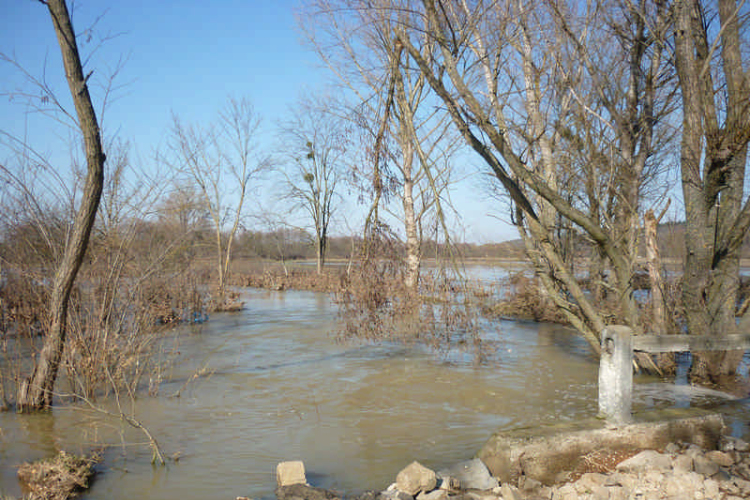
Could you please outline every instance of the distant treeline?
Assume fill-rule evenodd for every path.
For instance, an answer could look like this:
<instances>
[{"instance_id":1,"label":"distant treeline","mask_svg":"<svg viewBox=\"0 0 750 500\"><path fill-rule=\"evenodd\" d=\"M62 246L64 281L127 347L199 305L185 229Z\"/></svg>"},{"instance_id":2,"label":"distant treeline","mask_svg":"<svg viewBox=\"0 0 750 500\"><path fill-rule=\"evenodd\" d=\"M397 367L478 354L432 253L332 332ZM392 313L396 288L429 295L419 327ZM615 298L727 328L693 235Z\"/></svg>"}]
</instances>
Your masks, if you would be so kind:
<instances>
[{"instance_id":1,"label":"distant treeline","mask_svg":"<svg viewBox=\"0 0 750 500\"><path fill-rule=\"evenodd\" d=\"M312 235L301 229L283 229L275 231L247 231L240 234L236 243L235 258L260 258L274 260L289 260L314 259L316 254ZM423 257L428 259L437 257L444 258L453 255L462 259L521 260L525 258L524 246L520 238L508 241L478 244L474 243L456 243L449 253L445 245L430 241L424 242L422 246ZM660 224L658 231L659 242L662 259L681 259L684 255L684 222ZM336 236L328 238L328 259L348 260L360 245L362 238L358 236ZM583 238L573 238L576 256L583 257L587 255L590 247ZM741 254L744 258L750 258L750 236L744 242Z\"/></svg>"},{"instance_id":2,"label":"distant treeline","mask_svg":"<svg viewBox=\"0 0 750 500\"><path fill-rule=\"evenodd\" d=\"M195 259L213 257L215 250L214 236L209 230L201 229L179 231L180 237L175 242L174 235L177 228L163 221L141 221L133 231L132 257L138 260L148 261L147 255L158 249L167 249L168 259L172 264L183 268ZM245 230L237 234L232 253L232 259L264 259L276 261L287 261L315 259L316 253L313 235L301 228L283 228L271 231ZM65 225L61 223L49 224L46 228L58 228L43 235L38 226L26 224L8 228L0 238L0 253L13 268L14 261L23 262L25 268L46 267L57 259L56 250L65 237ZM445 245L430 241L423 242L422 254L425 259L455 257L459 259L520 260L525 259L524 245L520 239L509 241L479 244L473 243L456 243L449 250ZM684 223L667 223L659 226L658 235L662 259L682 259L684 255ZM361 245L362 237L358 236L333 236L328 239L328 259L349 260ZM591 248L583 238L575 236L571 238L574 255L585 259ZM93 235L90 253L94 259L101 246L109 246L111 237L103 238L103 232ZM743 258L750 258L750 237L745 240L741 254ZM22 253L14 259L13 254Z\"/></svg>"},{"instance_id":3,"label":"distant treeline","mask_svg":"<svg viewBox=\"0 0 750 500\"><path fill-rule=\"evenodd\" d=\"M292 230L284 229L270 232L256 231L247 231L240 234L235 244L234 258L260 258L274 260L287 260L314 259L316 255L313 236L303 230L296 229ZM518 260L524 258L524 249L521 240L514 240L505 242L484 244L464 243L455 244L450 250L443 244L439 244L433 241L425 241L422 245L422 254L424 258L446 258L453 256L463 259L511 259ZM329 260L349 260L361 245L362 236L329 236L327 255Z\"/></svg>"}]
</instances>

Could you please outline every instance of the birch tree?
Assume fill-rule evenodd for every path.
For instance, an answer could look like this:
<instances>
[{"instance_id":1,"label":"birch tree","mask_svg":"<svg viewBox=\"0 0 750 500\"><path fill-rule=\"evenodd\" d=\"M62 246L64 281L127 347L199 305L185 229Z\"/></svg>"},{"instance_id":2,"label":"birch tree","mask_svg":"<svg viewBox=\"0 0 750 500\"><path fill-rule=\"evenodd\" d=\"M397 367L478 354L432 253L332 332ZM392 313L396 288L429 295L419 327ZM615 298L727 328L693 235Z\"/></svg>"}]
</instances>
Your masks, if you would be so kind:
<instances>
[{"instance_id":1,"label":"birch tree","mask_svg":"<svg viewBox=\"0 0 750 500\"><path fill-rule=\"evenodd\" d=\"M370 181L372 197L370 210L365 224L366 228L380 223L380 205L394 196L401 204L396 215L403 225L406 251L404 280L407 288L417 294L421 262L422 218L430 212L442 219L445 187L451 175L445 161L453 151L453 142L447 128L447 116L434 107L430 99L429 87L418 68L412 64L397 39L395 29L397 21L389 15L387 4L380 5L354 0L316 0L308 4L306 17L300 19L303 30L320 57L342 85L358 101L355 121L365 130L369 145L368 166L361 174Z\"/></svg>"}]
</instances>

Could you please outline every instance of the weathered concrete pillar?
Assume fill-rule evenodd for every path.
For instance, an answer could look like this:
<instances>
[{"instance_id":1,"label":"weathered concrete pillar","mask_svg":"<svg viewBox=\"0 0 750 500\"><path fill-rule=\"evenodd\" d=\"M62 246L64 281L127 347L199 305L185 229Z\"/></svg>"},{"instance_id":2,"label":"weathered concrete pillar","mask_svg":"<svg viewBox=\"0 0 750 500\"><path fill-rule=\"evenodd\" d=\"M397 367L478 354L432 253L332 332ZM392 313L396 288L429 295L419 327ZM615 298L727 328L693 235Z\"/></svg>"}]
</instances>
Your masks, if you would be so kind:
<instances>
[{"instance_id":1,"label":"weathered concrete pillar","mask_svg":"<svg viewBox=\"0 0 750 500\"><path fill-rule=\"evenodd\" d=\"M631 328L624 326L608 326L603 331L601 337L601 353L599 375L599 416L614 424L623 424L631 421L632 392L633 382Z\"/></svg>"}]
</instances>

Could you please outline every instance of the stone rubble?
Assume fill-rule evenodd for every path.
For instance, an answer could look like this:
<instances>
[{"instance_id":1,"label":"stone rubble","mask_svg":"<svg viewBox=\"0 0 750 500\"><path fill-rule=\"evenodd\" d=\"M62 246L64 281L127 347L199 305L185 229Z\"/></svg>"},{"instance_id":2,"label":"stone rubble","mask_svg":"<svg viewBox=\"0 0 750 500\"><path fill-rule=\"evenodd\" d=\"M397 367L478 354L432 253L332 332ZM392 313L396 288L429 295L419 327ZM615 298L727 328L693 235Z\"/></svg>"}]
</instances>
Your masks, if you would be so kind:
<instances>
[{"instance_id":1,"label":"stone rubble","mask_svg":"<svg viewBox=\"0 0 750 500\"><path fill-rule=\"evenodd\" d=\"M663 450L646 450L631 453L618 463L608 465L606 473L593 466L588 470L578 470L570 474L567 481L550 486L522 476L516 484L499 484L479 459L467 461L436 473L414 461L399 473L394 484L383 492L370 492L354 497L349 500L729 500L750 499L750 445L742 440L724 436L719 450L704 450L695 445L672 443ZM278 500L341 500L342 495L301 484L282 486L280 482L276 492Z\"/></svg>"},{"instance_id":2,"label":"stone rubble","mask_svg":"<svg viewBox=\"0 0 750 500\"><path fill-rule=\"evenodd\" d=\"M416 496L422 492L429 492L435 489L437 482L437 477L435 472L423 466L415 461L399 472L396 479L396 488L400 491L412 496Z\"/></svg>"}]
</instances>

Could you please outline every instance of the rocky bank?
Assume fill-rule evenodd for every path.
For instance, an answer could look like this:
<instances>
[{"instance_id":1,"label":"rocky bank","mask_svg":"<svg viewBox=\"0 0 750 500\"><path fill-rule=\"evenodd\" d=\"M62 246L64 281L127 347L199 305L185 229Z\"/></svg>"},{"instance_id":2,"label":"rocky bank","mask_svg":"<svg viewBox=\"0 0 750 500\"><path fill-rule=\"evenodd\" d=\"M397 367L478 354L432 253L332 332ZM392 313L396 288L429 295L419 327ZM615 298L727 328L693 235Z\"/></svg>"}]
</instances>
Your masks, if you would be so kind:
<instances>
[{"instance_id":1,"label":"rocky bank","mask_svg":"<svg viewBox=\"0 0 750 500\"><path fill-rule=\"evenodd\" d=\"M347 497L351 500L663 500L733 500L750 498L750 446L742 440L726 436L721 439L717 450L705 450L694 444L673 443L660 450L646 450L623 453L611 453L601 450L584 457L583 466L569 473L565 481L548 486L522 475L517 481L502 484L490 474L483 462L477 458L444 470L434 471L414 462L403 469L388 488L382 491ZM345 498L342 494L306 485L304 466L301 462L283 462L277 468L277 500L339 500Z\"/></svg>"}]
</instances>

